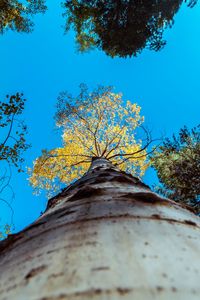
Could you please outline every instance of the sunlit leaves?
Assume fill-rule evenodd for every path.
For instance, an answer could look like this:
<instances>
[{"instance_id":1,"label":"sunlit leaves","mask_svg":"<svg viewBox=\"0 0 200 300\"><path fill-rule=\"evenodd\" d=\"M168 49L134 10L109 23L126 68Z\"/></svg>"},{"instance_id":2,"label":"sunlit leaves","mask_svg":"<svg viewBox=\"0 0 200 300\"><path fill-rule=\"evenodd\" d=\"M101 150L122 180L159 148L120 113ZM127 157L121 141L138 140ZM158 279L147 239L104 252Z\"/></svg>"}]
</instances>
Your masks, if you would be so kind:
<instances>
[{"instance_id":1,"label":"sunlit leaves","mask_svg":"<svg viewBox=\"0 0 200 300\"><path fill-rule=\"evenodd\" d=\"M82 86L80 95L74 98L65 93L61 94L58 103L56 118L57 125L63 129L63 147L57 148L50 151L44 151L42 155L35 161L32 175L30 179L31 184L39 189L54 189L59 187L59 182L68 184L81 176L87 171L93 157L104 157L123 170L130 172L137 176L143 175L147 167L146 156L146 147L143 147L142 141L136 138L136 129L142 125L144 119L140 114L141 107L128 101L124 101L121 94L116 94L112 92L111 88L106 88L100 87L92 93L88 92L85 86Z\"/></svg>"},{"instance_id":2,"label":"sunlit leaves","mask_svg":"<svg viewBox=\"0 0 200 300\"><path fill-rule=\"evenodd\" d=\"M13 30L19 32L29 32L31 31L33 27L32 16L35 14L40 13L44 13L46 9L45 2L45 0L20 0L22 1L14 0L0 0L0 33L4 33L7 29Z\"/></svg>"}]
</instances>

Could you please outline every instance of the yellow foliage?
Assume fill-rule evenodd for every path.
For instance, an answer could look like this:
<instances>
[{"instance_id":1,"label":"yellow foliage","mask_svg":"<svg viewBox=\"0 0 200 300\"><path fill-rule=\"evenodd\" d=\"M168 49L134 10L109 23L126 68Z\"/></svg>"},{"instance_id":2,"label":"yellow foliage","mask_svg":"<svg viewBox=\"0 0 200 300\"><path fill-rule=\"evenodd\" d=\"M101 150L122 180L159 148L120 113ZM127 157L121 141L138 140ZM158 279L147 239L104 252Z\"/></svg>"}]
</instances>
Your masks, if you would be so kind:
<instances>
[{"instance_id":1,"label":"yellow foliage","mask_svg":"<svg viewBox=\"0 0 200 300\"><path fill-rule=\"evenodd\" d=\"M141 140L136 141L136 129L144 122L144 118L140 114L141 107L136 104L133 104L129 101L124 102L121 94L115 94L111 92L107 92L98 97L92 97L92 100L81 104L77 102L71 108L70 114L66 114L62 111L57 125L63 127L63 147L54 149L50 151L43 151L42 157L36 158L30 179L32 186L41 189L56 189L58 186L58 182L68 184L81 177L87 171L93 157L103 157L109 160L123 170L131 173L136 176L142 176L148 166L146 159L146 149L143 149Z\"/></svg>"}]
</instances>

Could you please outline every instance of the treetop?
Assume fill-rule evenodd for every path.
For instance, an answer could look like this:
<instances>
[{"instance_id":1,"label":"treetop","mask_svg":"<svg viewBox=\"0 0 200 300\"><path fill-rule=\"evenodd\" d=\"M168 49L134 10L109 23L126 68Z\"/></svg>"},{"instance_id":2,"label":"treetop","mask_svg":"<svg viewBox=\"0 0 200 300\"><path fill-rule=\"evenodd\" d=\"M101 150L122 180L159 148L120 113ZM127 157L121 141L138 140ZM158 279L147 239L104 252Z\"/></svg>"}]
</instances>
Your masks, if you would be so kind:
<instances>
[{"instance_id":1,"label":"treetop","mask_svg":"<svg viewBox=\"0 0 200 300\"><path fill-rule=\"evenodd\" d=\"M148 165L146 160L147 148L151 140L147 140L145 146L143 146L143 141L137 138L136 129L142 126L144 121L144 117L140 115L141 108L138 104L123 100L122 94L113 92L111 87L100 87L91 93L87 90L86 86L81 86L81 91L78 97L73 97L67 93L63 93L59 96L56 115L55 117L57 125L62 128L62 132L63 146L49 151L43 151L43 154L35 161L30 181L33 186L39 188L51 189L57 186L58 182L68 184L83 175L87 170L93 158L106 158L121 169L137 176L143 175Z\"/></svg>"}]
</instances>

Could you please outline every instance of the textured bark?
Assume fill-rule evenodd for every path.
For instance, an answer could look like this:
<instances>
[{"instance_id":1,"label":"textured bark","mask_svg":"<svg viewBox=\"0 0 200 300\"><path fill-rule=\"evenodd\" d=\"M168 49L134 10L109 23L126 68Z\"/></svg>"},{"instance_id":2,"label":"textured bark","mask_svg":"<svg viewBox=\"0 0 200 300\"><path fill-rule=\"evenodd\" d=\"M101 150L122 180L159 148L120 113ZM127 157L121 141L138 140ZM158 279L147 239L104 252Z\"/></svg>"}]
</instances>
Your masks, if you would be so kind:
<instances>
[{"instance_id":1,"label":"textured bark","mask_svg":"<svg viewBox=\"0 0 200 300\"><path fill-rule=\"evenodd\" d=\"M166 299L194 300L200 298L200 223L199 218L191 212L172 201L160 198L136 178L119 171L104 159L99 159L93 162L87 174L56 197L50 200L46 211L38 220L17 234L9 236L7 240L0 243L0 300L7 300L105 300L115 300L122 299L137 300Z\"/></svg>"}]
</instances>

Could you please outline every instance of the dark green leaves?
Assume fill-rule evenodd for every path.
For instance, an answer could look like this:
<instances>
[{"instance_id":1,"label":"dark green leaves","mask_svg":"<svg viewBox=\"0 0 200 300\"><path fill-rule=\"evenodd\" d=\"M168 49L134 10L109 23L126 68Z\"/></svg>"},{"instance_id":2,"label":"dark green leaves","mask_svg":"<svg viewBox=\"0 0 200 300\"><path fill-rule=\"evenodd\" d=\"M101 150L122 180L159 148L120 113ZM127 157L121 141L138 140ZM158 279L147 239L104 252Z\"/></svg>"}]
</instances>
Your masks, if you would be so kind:
<instances>
[{"instance_id":1,"label":"dark green leaves","mask_svg":"<svg viewBox=\"0 0 200 300\"><path fill-rule=\"evenodd\" d=\"M160 181L163 186L159 187L158 191L175 200L179 202L182 202L194 207L197 212L200 212L200 125L190 130L186 127L182 128L176 138L175 134L172 139L166 139L160 149L156 152L152 158L152 162L153 166L156 170Z\"/></svg>"},{"instance_id":2,"label":"dark green leaves","mask_svg":"<svg viewBox=\"0 0 200 300\"><path fill-rule=\"evenodd\" d=\"M163 39L163 32L167 27L172 26L174 17L183 2L187 2L188 6L192 7L196 4L196 0L185 1L181 0L155 0L151 1L147 0L134 0L130 1L124 0L66 0L64 4L66 21L66 31L71 27L76 31L76 40L80 51L85 51L96 47L103 50L107 54L112 57L118 56L121 57L135 56L141 52L144 48L148 48L152 50L158 51L165 45L165 41Z\"/></svg>"}]
</instances>

